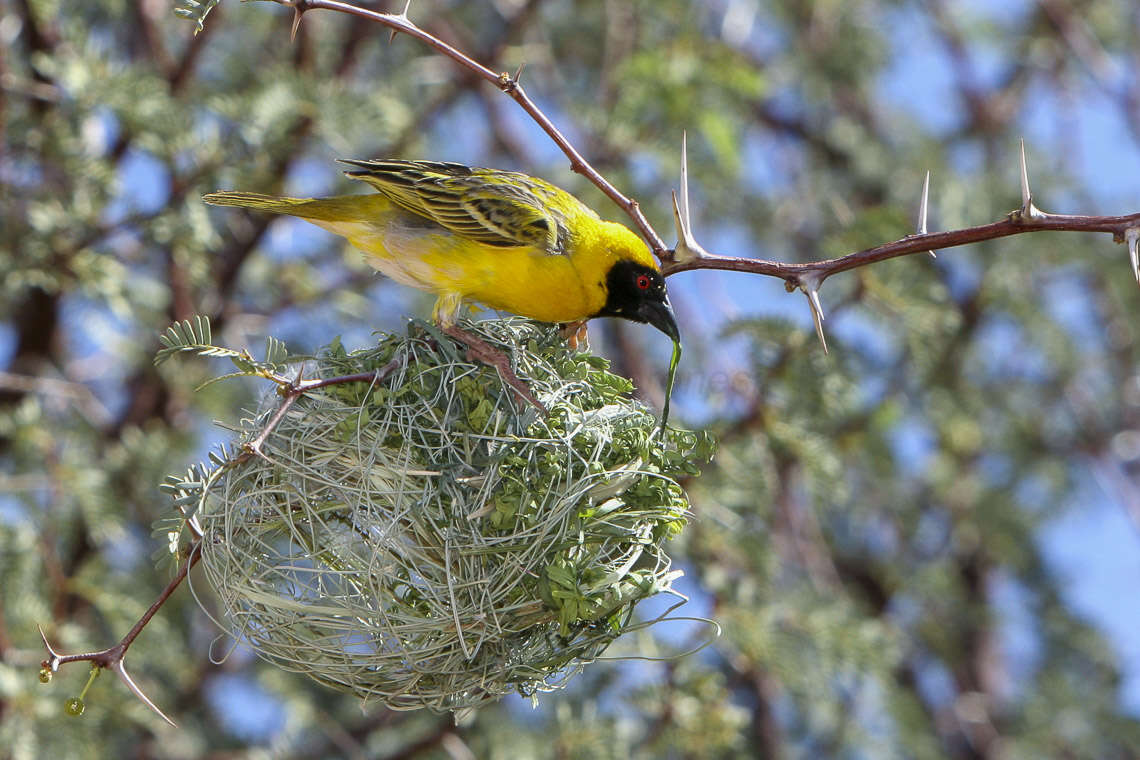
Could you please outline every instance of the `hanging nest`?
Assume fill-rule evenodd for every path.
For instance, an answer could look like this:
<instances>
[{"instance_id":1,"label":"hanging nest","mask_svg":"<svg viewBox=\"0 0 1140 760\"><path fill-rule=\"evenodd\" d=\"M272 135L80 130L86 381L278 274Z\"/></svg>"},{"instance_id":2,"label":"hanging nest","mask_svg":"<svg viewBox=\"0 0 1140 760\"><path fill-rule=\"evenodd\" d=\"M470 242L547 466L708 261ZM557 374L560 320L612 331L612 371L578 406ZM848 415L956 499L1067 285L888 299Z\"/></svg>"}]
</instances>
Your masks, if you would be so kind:
<instances>
[{"instance_id":1,"label":"hanging nest","mask_svg":"<svg viewBox=\"0 0 1140 760\"><path fill-rule=\"evenodd\" d=\"M520 403L491 367L469 361L463 348L424 323L413 323L407 336L383 336L376 347L348 353L336 341L315 362L322 379L390 367L384 380L328 386L301 396L280 418L257 455L226 463L201 496L197 517L203 532L201 566L218 596L230 633L279 666L396 709L460 710L515 692L527 695L558 688L636 623L632 615L636 602L669 589L677 576L662 546L683 527L689 504L674 476L693 473L710 452L704 436L660 428L654 413L629 397L631 383L607 371L604 359L568 350L555 329L520 319L475 322L464 326L510 356L517 374L550 411L549 418ZM278 412L283 400L274 394L240 430L242 444L257 438Z\"/></svg>"}]
</instances>

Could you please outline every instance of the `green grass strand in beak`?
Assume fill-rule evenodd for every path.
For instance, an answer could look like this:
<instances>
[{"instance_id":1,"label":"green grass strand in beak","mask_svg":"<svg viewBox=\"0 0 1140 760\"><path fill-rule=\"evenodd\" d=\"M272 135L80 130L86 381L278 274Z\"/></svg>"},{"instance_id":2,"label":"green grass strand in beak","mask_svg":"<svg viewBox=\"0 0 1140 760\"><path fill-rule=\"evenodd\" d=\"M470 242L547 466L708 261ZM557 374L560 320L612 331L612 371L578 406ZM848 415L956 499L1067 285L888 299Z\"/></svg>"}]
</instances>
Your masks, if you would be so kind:
<instances>
[{"instance_id":1,"label":"green grass strand in beak","mask_svg":"<svg viewBox=\"0 0 1140 760\"><path fill-rule=\"evenodd\" d=\"M669 369L666 389L661 421L661 430L665 429L667 425L670 410L671 398L673 392L676 376L676 371L679 364L682 348L679 340L673 340L673 351Z\"/></svg>"}]
</instances>

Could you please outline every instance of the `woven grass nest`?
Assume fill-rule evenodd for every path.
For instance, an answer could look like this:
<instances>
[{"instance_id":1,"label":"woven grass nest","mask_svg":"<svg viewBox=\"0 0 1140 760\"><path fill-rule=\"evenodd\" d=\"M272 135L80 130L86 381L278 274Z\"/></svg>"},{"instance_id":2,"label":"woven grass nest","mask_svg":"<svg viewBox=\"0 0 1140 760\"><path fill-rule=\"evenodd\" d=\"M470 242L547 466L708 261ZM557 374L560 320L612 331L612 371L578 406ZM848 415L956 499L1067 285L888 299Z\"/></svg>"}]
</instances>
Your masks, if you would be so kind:
<instances>
[{"instance_id":1,"label":"woven grass nest","mask_svg":"<svg viewBox=\"0 0 1140 760\"><path fill-rule=\"evenodd\" d=\"M227 629L262 657L284 668L397 709L463 710L517 691L526 696L558 688L638 622L632 615L636 602L669 589L677 576L662 546L684 525L689 504L675 477L693 473L710 452L704 436L661 427L653 412L629 397L631 383L609 372L604 359L569 350L554 328L519 319L466 322L465 327L508 354L518 375L550 411L549 417L519 403L492 368L468 360L464 349L426 324L413 322L406 336L384 335L375 347L348 353L335 341L314 361L320 378L354 374L397 363L385 380L329 386L306 394L287 410L260 449L264 456L250 457L215 481L203 499L197 516L204 533L201 564L222 605ZM246 443L258 435L281 406L281 397L272 395L238 433Z\"/></svg>"}]
</instances>

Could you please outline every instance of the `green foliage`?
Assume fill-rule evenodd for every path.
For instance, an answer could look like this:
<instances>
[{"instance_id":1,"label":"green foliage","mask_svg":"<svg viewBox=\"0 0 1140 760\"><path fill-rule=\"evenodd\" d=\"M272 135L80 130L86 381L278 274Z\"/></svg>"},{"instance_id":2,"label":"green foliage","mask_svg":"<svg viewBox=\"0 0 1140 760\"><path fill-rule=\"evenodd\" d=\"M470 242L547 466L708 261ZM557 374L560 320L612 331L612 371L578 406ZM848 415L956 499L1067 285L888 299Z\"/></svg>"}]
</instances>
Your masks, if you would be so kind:
<instances>
[{"instance_id":1,"label":"green foliage","mask_svg":"<svg viewBox=\"0 0 1140 760\"><path fill-rule=\"evenodd\" d=\"M83 696L83 717L68 720L63 707L82 692L86 669L69 665L41 684L38 626L68 653L108 646L133 625L170 577L146 558L186 549L187 514L218 465L235 457L211 422L254 409L265 379L294 379L299 359L262 336L276 333L302 353L344 334L343 359L375 329L401 333L406 315L427 313L413 293L375 278L354 252L290 223L204 207L198 196L221 188L311 194L354 192L332 163L337 157L430 157L525 170L567 186L610 219L621 215L491 87L469 82L422 44L328 12L310 12L290 45L291 9L265 4L217 4L27 1L0 7L0 354L0 589L0 746L9 757L396 757L472 753L478 757L1129 758L1140 744L1140 722L1120 698L1135 691L1116 642L1072 603L1071 586L1089 579L1084 564L1060 574L1049 553L1059 526L1115 514L1133 491L1138 411L1136 290L1123 248L1098 237L1040 233L876 265L828 279L823 296L831 354L818 350L800 297L763 278L681 274L669 279L686 337L685 376L673 415L703 419L721 443L712 466L684 481L695 515L669 546L724 634L698 656L667 660L708 634L653 625L610 653L665 658L665 662L597 663L570 688L525 714L510 703L484 708L457 726L422 712L391 714L236 653L219 669L212 625L193 598L218 609L201 576L167 603L130 649L131 674L181 725L171 730L111 678L99 678ZM598 169L639 203L668 241L681 131L687 131L697 238L716 251L790 261L837 255L909 233L924 170L932 169L931 228L955 228L996 219L1019 204L1014 146L1026 134L1037 205L1062 212L1133 212L1136 194L1114 174L1137 153L1134 135L1113 128L1112 158L1090 169L1042 123L1065 123L1064 139L1100 148L1088 125L1131 125L1125 72L1134 46L1134 5L1117 0L1024 5L1017 13L976 3L632 0L600 3L416 1L409 14L497 71L527 63L523 84ZM595 327L595 342L612 348L619 374L591 361L563 368L609 392L664 373L656 349L640 352L641 331ZM605 606L577 591L595 581L569 560L544 574L570 617ZM455 384L456 420L474 430L496 425L480 377ZM542 461L531 471L515 463L514 490L487 519L534 520L527 479L553 477ZM201 387L217 368L190 355L226 358L243 379ZM1100 552L1077 531L1065 535L1076 557ZM376 392L363 419L375 420L392 398ZM671 500L677 492L646 482L644 497ZM688 461L666 457L658 466L681 476ZM632 433L619 443L631 453L645 442ZM734 380L702 393L717 372Z\"/></svg>"},{"instance_id":2,"label":"green foliage","mask_svg":"<svg viewBox=\"0 0 1140 760\"><path fill-rule=\"evenodd\" d=\"M199 356L228 358L236 368L237 372L211 378L196 389L200 390L213 382L238 377L259 377L273 380L283 387L290 381L280 376L287 362L292 361L284 342L272 336L266 336L265 360L255 360L249 352L214 345L208 316L196 315L193 320L185 320L173 324L158 338L163 347L155 353L154 366L161 365L176 354L191 353Z\"/></svg>"},{"instance_id":3,"label":"green foliage","mask_svg":"<svg viewBox=\"0 0 1140 760\"><path fill-rule=\"evenodd\" d=\"M213 346L209 318L197 314L193 321L187 320L171 325L159 339L164 347L155 354L154 364L159 365L178 352L192 352L205 356L216 356L239 357L241 352Z\"/></svg>"}]
</instances>

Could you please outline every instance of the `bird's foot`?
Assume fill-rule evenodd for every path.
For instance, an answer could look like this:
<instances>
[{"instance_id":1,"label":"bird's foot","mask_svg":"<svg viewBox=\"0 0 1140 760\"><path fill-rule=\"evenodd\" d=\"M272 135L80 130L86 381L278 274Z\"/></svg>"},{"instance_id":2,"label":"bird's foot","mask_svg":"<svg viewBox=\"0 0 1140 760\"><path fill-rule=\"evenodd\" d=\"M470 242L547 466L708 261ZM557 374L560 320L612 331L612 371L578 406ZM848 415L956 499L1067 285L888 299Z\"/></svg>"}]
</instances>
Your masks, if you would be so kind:
<instances>
[{"instance_id":1,"label":"bird's foot","mask_svg":"<svg viewBox=\"0 0 1140 760\"><path fill-rule=\"evenodd\" d=\"M560 334L565 339L572 350L589 350L589 339L586 320L579 320L579 321L567 323L560 325Z\"/></svg>"},{"instance_id":2,"label":"bird's foot","mask_svg":"<svg viewBox=\"0 0 1140 760\"><path fill-rule=\"evenodd\" d=\"M444 333L464 343L468 348L468 359L480 361L496 369L501 379L510 386L522 402L531 404L545 416L549 415L548 410L533 394L527 384L517 377L510 365L509 359L505 354L476 335L466 331L456 325L441 326Z\"/></svg>"}]
</instances>

